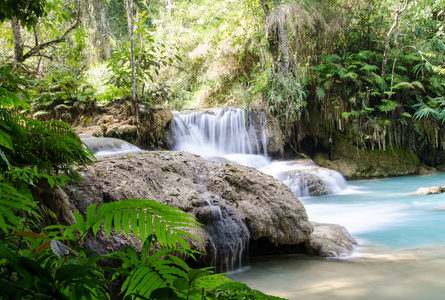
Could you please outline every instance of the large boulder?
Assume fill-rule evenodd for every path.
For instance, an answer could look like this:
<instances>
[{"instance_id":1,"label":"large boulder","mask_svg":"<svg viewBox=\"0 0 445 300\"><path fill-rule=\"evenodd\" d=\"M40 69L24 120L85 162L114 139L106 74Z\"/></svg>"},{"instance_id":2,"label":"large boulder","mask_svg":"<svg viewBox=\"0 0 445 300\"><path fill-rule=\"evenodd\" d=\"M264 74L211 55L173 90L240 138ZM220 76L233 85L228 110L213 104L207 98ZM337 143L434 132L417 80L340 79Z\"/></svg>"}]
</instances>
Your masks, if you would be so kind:
<instances>
[{"instance_id":1,"label":"large boulder","mask_svg":"<svg viewBox=\"0 0 445 300\"><path fill-rule=\"evenodd\" d=\"M173 115L170 110L160 109L145 109L141 108L138 116L134 115L129 115L129 103L117 101L110 105L98 108L90 114L81 115L70 122L74 129L79 135L100 137L100 136L123 139L129 142L136 142L140 146L148 148L153 146L157 146L166 149L171 148L174 142L172 129Z\"/></svg>"},{"instance_id":2,"label":"large boulder","mask_svg":"<svg viewBox=\"0 0 445 300\"><path fill-rule=\"evenodd\" d=\"M194 240L191 246L198 251L210 254L206 257L213 258L217 257L218 261L207 261L206 263L221 264L229 257L240 257L250 240L262 240L274 245L304 245L311 235L313 227L309 221L304 207L297 197L281 182L252 168L228 163L215 163L189 153L160 151L162 152L146 152L139 155L128 155L108 157L103 158L92 166L78 171L84 180L74 188L68 186L65 191L75 209L83 213L90 204L117 201L125 199L151 199L177 207L195 216L203 225L206 231L194 230L190 233L200 236L201 241ZM99 240L91 242L91 247L104 252L110 251L127 244L140 247L135 241L125 241L125 237L119 235L110 241L99 234Z\"/></svg>"}]
</instances>

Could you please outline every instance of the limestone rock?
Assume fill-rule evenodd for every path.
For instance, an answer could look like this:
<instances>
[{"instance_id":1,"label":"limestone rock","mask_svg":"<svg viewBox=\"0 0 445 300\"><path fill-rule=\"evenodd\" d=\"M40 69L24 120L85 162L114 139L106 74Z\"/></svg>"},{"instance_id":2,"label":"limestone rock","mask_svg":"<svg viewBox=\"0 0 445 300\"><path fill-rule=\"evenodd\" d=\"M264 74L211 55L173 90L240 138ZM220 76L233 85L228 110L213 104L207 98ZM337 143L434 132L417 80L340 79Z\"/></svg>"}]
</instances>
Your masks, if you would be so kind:
<instances>
[{"instance_id":1,"label":"limestone rock","mask_svg":"<svg viewBox=\"0 0 445 300\"><path fill-rule=\"evenodd\" d=\"M139 146L146 147L157 146L168 150L173 144L173 134L172 129L173 115L169 110L159 109L146 109L141 107L139 114L139 120L135 115L130 116L128 103L116 101L107 106L98 108L90 115L80 116L70 122L76 132L80 135L85 135L102 136L123 139L130 142L137 141Z\"/></svg>"},{"instance_id":2,"label":"limestone rock","mask_svg":"<svg viewBox=\"0 0 445 300\"><path fill-rule=\"evenodd\" d=\"M314 230L308 241L306 242L307 254L320 256L323 257L341 257L350 255L354 246L358 244L355 240L343 226L334 224L328 224L312 222Z\"/></svg>"},{"instance_id":3,"label":"limestone rock","mask_svg":"<svg viewBox=\"0 0 445 300\"><path fill-rule=\"evenodd\" d=\"M307 174L304 174L305 180L306 181L310 197L311 196L319 196L328 194L328 192L324 185L322 180L318 177L309 173L305 173Z\"/></svg>"},{"instance_id":4,"label":"limestone rock","mask_svg":"<svg viewBox=\"0 0 445 300\"><path fill-rule=\"evenodd\" d=\"M82 169L79 173L84 178L83 182L77 184L77 190L74 194L69 186L65 190L76 209L84 214L87 207L94 202L98 204L126 199L151 199L177 207L195 216L203 223L206 230L216 229L216 238L201 230L191 230L191 233L200 237L201 241L191 240L193 249L215 256L222 256L214 251L232 251L232 255L239 255L241 245L235 243L235 240L261 239L275 245L290 245L303 244L308 240L313 229L303 205L287 186L271 177L251 168L234 164L211 162L191 153L162 151L160 152L147 152L136 155L113 156L101 158L94 166ZM121 234L109 241L101 234L99 240L91 242L95 249L104 251L128 244L139 247L138 243L131 240L127 242Z\"/></svg>"},{"instance_id":5,"label":"limestone rock","mask_svg":"<svg viewBox=\"0 0 445 300\"><path fill-rule=\"evenodd\" d=\"M422 187L417 190L414 194L419 195L439 194L440 194L445 192L445 186L440 186L438 187L432 187L426 188Z\"/></svg>"},{"instance_id":6,"label":"limestone rock","mask_svg":"<svg viewBox=\"0 0 445 300\"><path fill-rule=\"evenodd\" d=\"M398 176L414 174L418 171L419 159L414 153L400 149L388 149L385 151L365 151L354 146L345 141L340 141L335 145L331 145L331 153L330 157L325 153L317 153L313 159L316 164L323 167L338 171L347 179L357 179L381 177Z\"/></svg>"}]
</instances>

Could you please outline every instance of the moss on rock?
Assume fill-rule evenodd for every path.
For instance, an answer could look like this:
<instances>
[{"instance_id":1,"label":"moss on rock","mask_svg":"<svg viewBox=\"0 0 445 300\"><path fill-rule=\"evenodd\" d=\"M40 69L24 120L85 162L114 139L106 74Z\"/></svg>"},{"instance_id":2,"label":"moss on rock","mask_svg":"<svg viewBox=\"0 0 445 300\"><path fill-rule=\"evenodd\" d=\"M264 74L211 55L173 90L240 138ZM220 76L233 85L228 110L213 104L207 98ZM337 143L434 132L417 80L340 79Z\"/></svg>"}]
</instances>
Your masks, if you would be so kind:
<instances>
[{"instance_id":1,"label":"moss on rock","mask_svg":"<svg viewBox=\"0 0 445 300\"><path fill-rule=\"evenodd\" d=\"M320 166L335 170L339 172L348 179L356 179L407 175L416 173L420 165L420 161L413 151L398 147L390 147L385 151L372 150L374 151L360 149L344 140L339 140L336 144L331 146L331 156L325 153L317 153L314 157L314 162Z\"/></svg>"}]
</instances>

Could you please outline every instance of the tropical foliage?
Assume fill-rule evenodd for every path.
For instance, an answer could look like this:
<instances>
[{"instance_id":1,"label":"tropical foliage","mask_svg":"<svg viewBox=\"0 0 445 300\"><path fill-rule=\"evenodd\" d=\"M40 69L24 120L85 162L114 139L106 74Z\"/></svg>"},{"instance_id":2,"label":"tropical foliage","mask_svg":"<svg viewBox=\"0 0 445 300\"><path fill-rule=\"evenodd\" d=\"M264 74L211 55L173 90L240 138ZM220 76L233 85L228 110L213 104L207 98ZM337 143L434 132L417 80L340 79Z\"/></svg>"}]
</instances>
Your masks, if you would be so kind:
<instances>
[{"instance_id":1,"label":"tropical foliage","mask_svg":"<svg viewBox=\"0 0 445 300\"><path fill-rule=\"evenodd\" d=\"M194 257L195 252L188 246L187 239L197 239L188 232L188 228L197 228L200 224L190 215L178 209L146 199L136 199L89 206L84 214L74 211L75 224L43 226L57 215L33 199L31 190L38 185L46 183L51 188L65 187L66 181L73 185L81 179L76 171L77 167L92 164L95 158L69 125L59 120L40 121L25 115L30 108L37 112L34 117L63 110L64 114L55 114L56 118L68 117L74 108L81 111L89 108L94 94L87 89L87 85L68 76L45 77L36 83L25 65L10 64L0 67L0 216L0 299L106 299L113 295L110 287L117 287L119 296L129 299L278 299L251 289L244 284L233 282L222 274L214 275L207 269L192 269L180 257ZM100 229L107 238L121 232L128 238L137 238L143 245L141 254L131 247L126 247L116 252L101 254L84 247L86 239L95 239ZM30 106L29 100L30 96L35 98ZM114 261L116 267L110 267L110 261ZM167 63L173 63L172 59L166 59Z\"/></svg>"}]
</instances>

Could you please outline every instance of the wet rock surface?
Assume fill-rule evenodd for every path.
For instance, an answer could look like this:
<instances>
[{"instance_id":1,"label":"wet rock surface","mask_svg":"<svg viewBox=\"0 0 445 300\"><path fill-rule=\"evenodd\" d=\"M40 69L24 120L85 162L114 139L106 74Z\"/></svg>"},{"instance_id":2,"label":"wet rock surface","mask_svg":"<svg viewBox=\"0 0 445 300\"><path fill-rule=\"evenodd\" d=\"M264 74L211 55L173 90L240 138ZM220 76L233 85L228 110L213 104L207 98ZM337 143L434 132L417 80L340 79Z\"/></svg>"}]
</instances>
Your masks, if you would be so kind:
<instances>
[{"instance_id":1,"label":"wet rock surface","mask_svg":"<svg viewBox=\"0 0 445 300\"><path fill-rule=\"evenodd\" d=\"M421 165L419 159L413 152L400 149L388 149L385 151L366 151L358 148L344 141L340 141L336 145L332 145L330 156L325 153L317 153L314 157L314 161L317 165L337 171L343 175L346 179L357 179L383 177L400 176L419 173Z\"/></svg>"},{"instance_id":2,"label":"wet rock surface","mask_svg":"<svg viewBox=\"0 0 445 300\"><path fill-rule=\"evenodd\" d=\"M68 186L65 191L75 209L83 213L90 204L111 202L126 199L152 199L165 204L177 207L197 217L207 231L191 229L191 233L200 237L201 241L192 240L191 247L219 260L225 257L240 257L249 240L265 239L270 243L276 245L289 245L304 244L310 237L313 227L300 200L282 183L254 169L235 164L211 162L191 153L162 151L138 154L104 157L93 166L86 168L82 168L79 172L85 180L77 185L77 191ZM91 241L91 247L100 252L107 252L115 250L128 243L137 248L141 246L135 239L129 241L121 234L109 240L101 232L97 241ZM224 263L220 261L212 263Z\"/></svg>"},{"instance_id":3,"label":"wet rock surface","mask_svg":"<svg viewBox=\"0 0 445 300\"><path fill-rule=\"evenodd\" d=\"M172 129L173 115L170 110L160 109L156 109L140 110L139 117L128 114L129 105L117 102L109 106L97 108L99 109L90 115L83 115L72 122L73 129L80 135L87 136L118 138L131 142L135 142L140 146L148 148L153 145L167 149L171 148L174 142Z\"/></svg>"},{"instance_id":4,"label":"wet rock surface","mask_svg":"<svg viewBox=\"0 0 445 300\"><path fill-rule=\"evenodd\" d=\"M440 194L445 192L445 186L440 186L438 187L427 187L429 188L422 187L417 190L414 194L419 195L439 194Z\"/></svg>"},{"instance_id":5,"label":"wet rock surface","mask_svg":"<svg viewBox=\"0 0 445 300\"><path fill-rule=\"evenodd\" d=\"M356 241L343 226L334 224L329 224L312 222L314 230L311 236L307 242L307 254L320 256L323 257L332 257L336 258L341 257L348 256L352 253L354 246L358 244Z\"/></svg>"}]
</instances>

